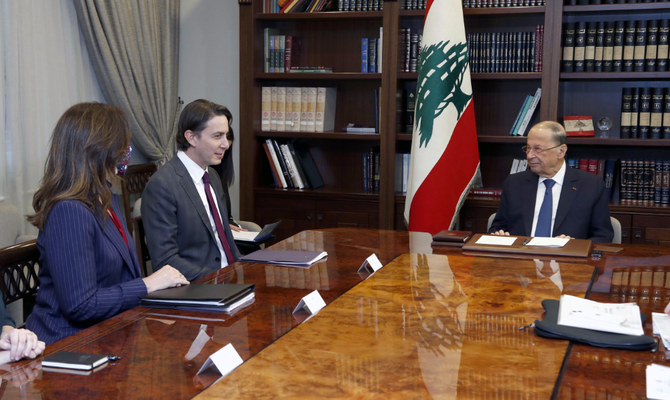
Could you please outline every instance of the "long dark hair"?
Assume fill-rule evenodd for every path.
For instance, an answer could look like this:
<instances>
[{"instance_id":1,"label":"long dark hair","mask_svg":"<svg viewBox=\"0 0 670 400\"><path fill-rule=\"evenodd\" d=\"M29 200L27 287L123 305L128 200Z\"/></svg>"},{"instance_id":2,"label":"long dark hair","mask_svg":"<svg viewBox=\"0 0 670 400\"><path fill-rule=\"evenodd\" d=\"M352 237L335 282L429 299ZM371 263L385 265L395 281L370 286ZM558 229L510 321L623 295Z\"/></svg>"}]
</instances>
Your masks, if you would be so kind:
<instances>
[{"instance_id":1,"label":"long dark hair","mask_svg":"<svg viewBox=\"0 0 670 400\"><path fill-rule=\"evenodd\" d=\"M107 180L114 175L115 167L124 156L130 140L130 128L126 117L120 108L100 103L79 103L71 107L61 116L52 133L50 149L47 158L41 186L34 195L33 204L35 214L27 216L28 221L42 231L49 213L56 203L62 200L71 199L81 201L95 214L101 216L108 211L111 201L111 190Z\"/></svg>"}]
</instances>

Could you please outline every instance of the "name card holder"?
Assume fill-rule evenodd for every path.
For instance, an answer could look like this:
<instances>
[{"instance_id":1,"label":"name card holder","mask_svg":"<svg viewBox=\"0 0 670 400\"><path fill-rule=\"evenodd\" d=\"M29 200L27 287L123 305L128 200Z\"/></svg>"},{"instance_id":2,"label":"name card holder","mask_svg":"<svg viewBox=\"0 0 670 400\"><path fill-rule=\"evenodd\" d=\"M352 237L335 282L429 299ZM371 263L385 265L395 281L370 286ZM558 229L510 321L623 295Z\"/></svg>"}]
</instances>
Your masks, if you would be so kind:
<instances>
[{"instance_id":1,"label":"name card holder","mask_svg":"<svg viewBox=\"0 0 670 400\"><path fill-rule=\"evenodd\" d=\"M303 297L293 311L292 314L304 309L311 315L315 314L324 307L326 306L325 302L317 290L314 291Z\"/></svg>"},{"instance_id":2,"label":"name card holder","mask_svg":"<svg viewBox=\"0 0 670 400\"><path fill-rule=\"evenodd\" d=\"M366 259L358 270L358 272L370 272L370 276L373 274L383 266L377 256L374 253Z\"/></svg>"},{"instance_id":3,"label":"name card holder","mask_svg":"<svg viewBox=\"0 0 670 400\"><path fill-rule=\"evenodd\" d=\"M227 375L244 362L230 342L229 344L225 346L211 355L210 356L200 369L196 375L198 375L208 368L213 364L222 376L223 377Z\"/></svg>"}]
</instances>

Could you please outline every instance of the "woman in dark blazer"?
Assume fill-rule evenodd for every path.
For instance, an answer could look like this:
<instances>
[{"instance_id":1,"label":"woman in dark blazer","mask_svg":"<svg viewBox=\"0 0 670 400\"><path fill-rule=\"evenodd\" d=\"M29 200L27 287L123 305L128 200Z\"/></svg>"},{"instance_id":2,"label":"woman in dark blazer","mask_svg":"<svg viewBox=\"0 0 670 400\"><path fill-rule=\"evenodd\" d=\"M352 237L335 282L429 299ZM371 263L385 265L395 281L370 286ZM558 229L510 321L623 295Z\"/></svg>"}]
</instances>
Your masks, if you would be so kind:
<instances>
[{"instance_id":1,"label":"woman in dark blazer","mask_svg":"<svg viewBox=\"0 0 670 400\"><path fill-rule=\"evenodd\" d=\"M138 304L141 296L159 289L188 284L182 273L167 265L148 277L141 277L135 246L126 225L118 197L111 192L111 182L115 177L116 167L126 154L130 138L130 131L126 117L119 108L98 103L79 103L67 110L59 120L53 132L42 183L33 200L34 214L27 219L39 229L37 243L40 254L40 287L33 311L27 320L27 327L49 344L113 316Z\"/></svg>"}]
</instances>

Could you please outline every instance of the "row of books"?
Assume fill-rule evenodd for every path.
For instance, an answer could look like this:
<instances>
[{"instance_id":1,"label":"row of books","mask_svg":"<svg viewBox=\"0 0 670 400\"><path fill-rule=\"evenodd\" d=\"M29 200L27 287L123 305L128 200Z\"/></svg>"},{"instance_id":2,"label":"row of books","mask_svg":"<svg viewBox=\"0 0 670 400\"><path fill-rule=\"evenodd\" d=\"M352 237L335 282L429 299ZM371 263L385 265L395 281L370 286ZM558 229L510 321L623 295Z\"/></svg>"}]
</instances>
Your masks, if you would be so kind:
<instances>
[{"instance_id":1,"label":"row of books","mask_svg":"<svg viewBox=\"0 0 670 400\"><path fill-rule=\"evenodd\" d=\"M363 191L367 193L379 193L380 172L379 174L380 153L378 147L372 147L370 150L362 155L363 169L363 182L362 180Z\"/></svg>"},{"instance_id":2,"label":"row of books","mask_svg":"<svg viewBox=\"0 0 670 400\"><path fill-rule=\"evenodd\" d=\"M610 4L614 4L635 3L643 3L664 2L668 0L564 0L564 5L589 5Z\"/></svg>"},{"instance_id":3,"label":"row of books","mask_svg":"<svg viewBox=\"0 0 670 400\"><path fill-rule=\"evenodd\" d=\"M411 10L425 10L427 5L427 0L400 0L399 4L400 8L400 9Z\"/></svg>"},{"instance_id":4,"label":"row of books","mask_svg":"<svg viewBox=\"0 0 670 400\"><path fill-rule=\"evenodd\" d=\"M610 202L626 205L655 206L661 206L670 204L670 160L652 160L580 159L568 158L567 163L569 167L577 168L597 175L603 178Z\"/></svg>"},{"instance_id":5,"label":"row of books","mask_svg":"<svg viewBox=\"0 0 670 400\"><path fill-rule=\"evenodd\" d=\"M275 187L279 188L302 189L312 188L316 189L323 186L323 181L308 148L300 145L295 145L292 142L280 143L273 139L268 139L262 144L270 166Z\"/></svg>"},{"instance_id":6,"label":"row of books","mask_svg":"<svg viewBox=\"0 0 670 400\"><path fill-rule=\"evenodd\" d=\"M533 95L529 94L526 96L513 125L509 133L511 136L522 136L526 135L526 132L530 125L531 120L539 103L541 96L541 88L538 87L536 91Z\"/></svg>"},{"instance_id":7,"label":"row of books","mask_svg":"<svg viewBox=\"0 0 670 400\"><path fill-rule=\"evenodd\" d=\"M619 72L666 71L668 67L668 35L670 24L670 19L645 20L569 22L563 26L562 72Z\"/></svg>"},{"instance_id":8,"label":"row of books","mask_svg":"<svg viewBox=\"0 0 670 400\"><path fill-rule=\"evenodd\" d=\"M654 161L646 160L620 160L620 204L649 206L670 205L670 160L658 160Z\"/></svg>"},{"instance_id":9,"label":"row of books","mask_svg":"<svg viewBox=\"0 0 670 400\"><path fill-rule=\"evenodd\" d=\"M535 72L542 72L542 45L544 33L544 25L537 25L534 32L486 32L470 33L466 35L469 47L470 68L473 73Z\"/></svg>"},{"instance_id":10,"label":"row of books","mask_svg":"<svg viewBox=\"0 0 670 400\"><path fill-rule=\"evenodd\" d=\"M317 132L332 131L334 127L334 122L336 107L337 88L331 87L271 87L261 87L261 131Z\"/></svg>"},{"instance_id":11,"label":"row of books","mask_svg":"<svg viewBox=\"0 0 670 400\"><path fill-rule=\"evenodd\" d=\"M262 10L265 13L286 13L309 12L334 11L335 7L332 0L264 0Z\"/></svg>"},{"instance_id":12,"label":"row of books","mask_svg":"<svg viewBox=\"0 0 670 400\"><path fill-rule=\"evenodd\" d=\"M655 139L670 139L670 88L656 87L633 88L627 87L622 89L621 123L620 138Z\"/></svg>"},{"instance_id":13,"label":"row of books","mask_svg":"<svg viewBox=\"0 0 670 400\"><path fill-rule=\"evenodd\" d=\"M496 8L505 7L518 7L541 6L545 6L545 0L463 0L463 8L487 8L498 7Z\"/></svg>"},{"instance_id":14,"label":"row of books","mask_svg":"<svg viewBox=\"0 0 670 400\"><path fill-rule=\"evenodd\" d=\"M361 38L361 72L366 73L382 73L382 57L383 27L379 27L379 32L380 34L378 38Z\"/></svg>"},{"instance_id":15,"label":"row of books","mask_svg":"<svg viewBox=\"0 0 670 400\"><path fill-rule=\"evenodd\" d=\"M298 66L300 53L301 41L300 37L289 35L280 35L277 29L267 27L264 30L264 40L263 44L264 54L264 72L268 73L280 73L289 72L293 66Z\"/></svg>"},{"instance_id":16,"label":"row of books","mask_svg":"<svg viewBox=\"0 0 670 400\"><path fill-rule=\"evenodd\" d=\"M395 193L407 194L407 185L409 172L410 158L410 153L395 153Z\"/></svg>"},{"instance_id":17,"label":"row of books","mask_svg":"<svg viewBox=\"0 0 670 400\"><path fill-rule=\"evenodd\" d=\"M337 11L379 11L383 10L384 0L337 0Z\"/></svg>"},{"instance_id":18,"label":"row of books","mask_svg":"<svg viewBox=\"0 0 670 400\"><path fill-rule=\"evenodd\" d=\"M420 54L420 45L422 38L423 28L418 32L412 32L412 28L401 28L400 31L399 56L399 64L400 72L417 72L417 67Z\"/></svg>"}]
</instances>

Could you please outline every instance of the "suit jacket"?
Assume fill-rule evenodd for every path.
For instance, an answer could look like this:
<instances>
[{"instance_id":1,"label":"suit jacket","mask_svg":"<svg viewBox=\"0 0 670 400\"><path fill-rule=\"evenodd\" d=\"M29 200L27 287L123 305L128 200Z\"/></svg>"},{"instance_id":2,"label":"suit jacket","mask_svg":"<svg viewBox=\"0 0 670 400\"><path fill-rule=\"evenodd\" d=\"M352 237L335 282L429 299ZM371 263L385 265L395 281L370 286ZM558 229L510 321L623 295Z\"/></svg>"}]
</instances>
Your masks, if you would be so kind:
<instances>
[{"instance_id":1,"label":"suit jacket","mask_svg":"<svg viewBox=\"0 0 670 400\"><path fill-rule=\"evenodd\" d=\"M602 178L590 173L573 168L567 166L556 213L552 236L564 234L575 238L589 239L595 242L611 242L613 233L608 206L608 200ZM494 232L501 229L508 232L512 235L530 236L532 228L538 182L538 176L528 169L527 171L510 175L504 183L499 209L488 232Z\"/></svg>"},{"instance_id":2,"label":"suit jacket","mask_svg":"<svg viewBox=\"0 0 670 400\"><path fill-rule=\"evenodd\" d=\"M141 212L149 252L154 270L168 264L177 269L190 281L221 268L221 254L217 245L215 233L211 226L207 212L188 171L179 158L175 156L152 176L146 186L142 196ZM210 184L218 203L227 240L235 259L240 256L227 221L228 212L225 206L222 184L218 175L213 169L209 167Z\"/></svg>"},{"instance_id":3,"label":"suit jacket","mask_svg":"<svg viewBox=\"0 0 670 400\"><path fill-rule=\"evenodd\" d=\"M40 285L35 306L26 323L28 329L37 334L38 338L49 344L113 316L138 304L140 297L148 292L142 279L134 243L126 225L117 196L112 197L112 207L119 219L128 241L127 246L121 234L109 217L96 216L81 202L74 200L64 200L57 203L49 213L43 230L38 233L37 245L40 252Z\"/></svg>"}]
</instances>

